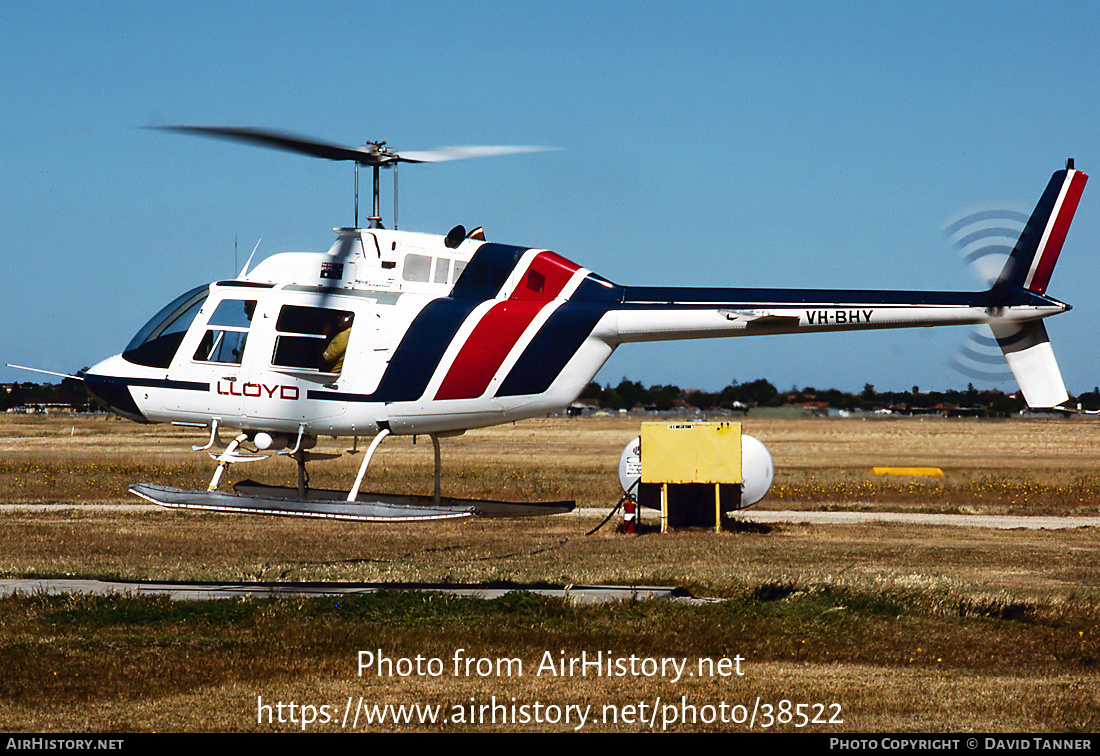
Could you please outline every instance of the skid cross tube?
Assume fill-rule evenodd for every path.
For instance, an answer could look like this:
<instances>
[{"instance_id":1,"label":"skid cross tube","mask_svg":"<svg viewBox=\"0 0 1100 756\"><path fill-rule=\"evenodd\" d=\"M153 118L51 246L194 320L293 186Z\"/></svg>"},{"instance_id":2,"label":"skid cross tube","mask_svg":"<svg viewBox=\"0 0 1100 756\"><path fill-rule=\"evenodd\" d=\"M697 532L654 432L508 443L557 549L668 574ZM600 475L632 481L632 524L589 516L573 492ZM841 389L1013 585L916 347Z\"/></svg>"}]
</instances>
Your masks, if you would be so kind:
<instances>
[{"instance_id":1,"label":"skid cross tube","mask_svg":"<svg viewBox=\"0 0 1100 756\"><path fill-rule=\"evenodd\" d=\"M366 452L353 486L346 500L349 502L354 502L358 495L360 487L368 465L375 451L383 439L391 433L388 429L382 429L374 439Z\"/></svg>"}]
</instances>

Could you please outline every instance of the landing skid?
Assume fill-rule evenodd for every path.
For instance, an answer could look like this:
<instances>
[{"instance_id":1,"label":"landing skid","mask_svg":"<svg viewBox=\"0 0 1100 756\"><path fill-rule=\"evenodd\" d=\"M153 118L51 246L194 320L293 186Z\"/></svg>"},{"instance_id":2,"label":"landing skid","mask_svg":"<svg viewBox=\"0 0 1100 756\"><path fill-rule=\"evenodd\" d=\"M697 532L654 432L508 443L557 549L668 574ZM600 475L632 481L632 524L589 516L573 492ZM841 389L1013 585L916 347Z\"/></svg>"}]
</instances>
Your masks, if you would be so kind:
<instances>
[{"instance_id":1,"label":"landing skid","mask_svg":"<svg viewBox=\"0 0 1100 756\"><path fill-rule=\"evenodd\" d=\"M242 431L220 454L210 454L218 463L207 491L187 490L152 484L134 484L129 489L131 493L165 507L214 511L379 522L457 519L472 517L523 517L564 513L574 510L575 502L520 503L450 498L441 496L440 475L441 460L439 435L430 433L434 454L434 494L430 496L359 493L369 461L380 444L391 432L384 427L374 438L365 454L350 492L310 488L306 460L330 458L337 455L312 453L305 450L305 427L300 425L297 441L293 449L285 453L294 456L298 469L298 484L296 488L270 486L248 481L234 484L234 494L217 490L223 475L231 463L265 459L267 455L237 451L250 437ZM210 442L202 450L217 444L217 421L213 421Z\"/></svg>"},{"instance_id":2,"label":"landing skid","mask_svg":"<svg viewBox=\"0 0 1100 756\"><path fill-rule=\"evenodd\" d=\"M573 510L575 502L521 503L441 497L437 504L435 496L397 495L361 493L355 502L347 502L345 492L310 488L308 499L298 498L296 488L269 486L247 480L233 486L236 493L188 490L150 484L135 484L130 487L130 492L164 507L226 512L321 518L367 522L388 522L462 519L472 517L524 517L565 513Z\"/></svg>"},{"instance_id":3,"label":"landing skid","mask_svg":"<svg viewBox=\"0 0 1100 756\"><path fill-rule=\"evenodd\" d=\"M398 506L377 502L367 501L348 503L340 491L332 499L318 498L303 500L294 498L297 489L284 489L286 496L257 494L249 495L216 491L196 491L149 484L135 484L130 487L130 492L164 507L238 513L306 517L367 522L392 522L461 519L475 516L477 512L475 508Z\"/></svg>"},{"instance_id":4,"label":"landing skid","mask_svg":"<svg viewBox=\"0 0 1100 756\"><path fill-rule=\"evenodd\" d=\"M403 506L425 508L473 509L475 516L485 518L538 516L567 513L575 509L575 501L541 502L510 502L490 500L464 499L440 496L437 504L435 496L382 494L364 492L359 494L357 502L379 503L389 506ZM247 480L234 484L234 490L240 494L283 497L291 497L297 492L292 488L270 486ZM337 490L309 489L309 499L336 500L346 498L346 493Z\"/></svg>"}]
</instances>

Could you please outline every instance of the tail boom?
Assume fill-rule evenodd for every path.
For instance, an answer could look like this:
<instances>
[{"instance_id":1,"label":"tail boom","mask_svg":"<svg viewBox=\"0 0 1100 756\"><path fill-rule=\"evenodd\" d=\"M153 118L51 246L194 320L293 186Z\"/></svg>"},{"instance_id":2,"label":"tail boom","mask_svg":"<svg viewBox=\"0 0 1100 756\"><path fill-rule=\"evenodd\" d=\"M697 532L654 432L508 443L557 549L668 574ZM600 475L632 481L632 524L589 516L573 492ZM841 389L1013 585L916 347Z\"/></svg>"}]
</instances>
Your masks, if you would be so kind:
<instances>
[{"instance_id":1,"label":"tail boom","mask_svg":"<svg viewBox=\"0 0 1100 756\"><path fill-rule=\"evenodd\" d=\"M603 320L600 336L614 344L646 341L773 334L996 323L1019 323L1033 321L1066 311L1069 306L1047 297L1020 290L1006 300L1002 291L995 302L992 293L862 291L782 290L771 291L728 289L665 289L659 301L649 291L644 298L628 297Z\"/></svg>"},{"instance_id":2,"label":"tail boom","mask_svg":"<svg viewBox=\"0 0 1100 756\"><path fill-rule=\"evenodd\" d=\"M1069 310L1069 305L1044 295L1088 177L1074 168L1072 158L1064 170L1055 172L1016 243L995 285L987 291L976 293L937 292L647 288L619 286L620 301L602 320L595 335L612 345L631 342L765 334L982 324L989 324L1028 404L1033 407L1053 407L1067 400L1068 396L1042 319Z\"/></svg>"}]
</instances>

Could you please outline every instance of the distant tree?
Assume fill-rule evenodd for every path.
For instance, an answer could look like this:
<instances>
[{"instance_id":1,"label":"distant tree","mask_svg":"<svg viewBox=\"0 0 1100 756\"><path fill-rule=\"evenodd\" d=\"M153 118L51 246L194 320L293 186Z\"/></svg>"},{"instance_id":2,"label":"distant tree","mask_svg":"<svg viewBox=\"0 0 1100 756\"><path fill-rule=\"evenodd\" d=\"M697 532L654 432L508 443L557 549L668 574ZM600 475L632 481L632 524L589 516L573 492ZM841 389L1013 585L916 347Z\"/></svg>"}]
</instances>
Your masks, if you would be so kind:
<instances>
[{"instance_id":1,"label":"distant tree","mask_svg":"<svg viewBox=\"0 0 1100 756\"><path fill-rule=\"evenodd\" d=\"M665 411L670 410L681 396L681 391L679 387L674 385L666 385L664 386L650 386L648 393L648 401L646 406L655 406L658 411Z\"/></svg>"},{"instance_id":2,"label":"distant tree","mask_svg":"<svg viewBox=\"0 0 1100 756\"><path fill-rule=\"evenodd\" d=\"M758 406L779 406L784 402L775 386L765 379L761 378L746 384L742 384L737 387L737 400L744 404Z\"/></svg>"},{"instance_id":3,"label":"distant tree","mask_svg":"<svg viewBox=\"0 0 1100 756\"><path fill-rule=\"evenodd\" d=\"M604 390L599 383L593 381L589 383L581 393L579 399L600 400Z\"/></svg>"},{"instance_id":4,"label":"distant tree","mask_svg":"<svg viewBox=\"0 0 1100 756\"><path fill-rule=\"evenodd\" d=\"M913 410L930 410L938 404L948 404L975 409L983 409L988 416L1006 416L1020 411L1027 405L1019 395L1007 395L997 390L978 390L970 383L965 390L951 389L921 393L919 386L913 386L911 391L878 392L872 383L866 383L857 395L834 389L818 389L810 386L800 389L796 386L781 394L768 380L762 378L746 383L734 382L716 393L696 389L686 390L674 385L653 385L646 388L641 383L623 378L617 386L601 386L595 382L587 384L580 397L598 401L602 406L614 409L628 409L639 406L666 411L681 403L703 410L718 407L734 410L736 404L748 406L780 406L787 403L819 402L840 409L877 409L883 407L903 406ZM1075 398L1084 409L1100 410L1100 386ZM25 384L38 394L56 396L66 386ZM24 392L0 396L0 409L22 402ZM79 382L72 380L73 388L79 388Z\"/></svg>"},{"instance_id":5,"label":"distant tree","mask_svg":"<svg viewBox=\"0 0 1100 756\"><path fill-rule=\"evenodd\" d=\"M1094 410L1100 409L1100 388L1095 388L1090 392L1085 392L1076 397L1076 401L1081 405L1082 409L1093 411Z\"/></svg>"}]
</instances>

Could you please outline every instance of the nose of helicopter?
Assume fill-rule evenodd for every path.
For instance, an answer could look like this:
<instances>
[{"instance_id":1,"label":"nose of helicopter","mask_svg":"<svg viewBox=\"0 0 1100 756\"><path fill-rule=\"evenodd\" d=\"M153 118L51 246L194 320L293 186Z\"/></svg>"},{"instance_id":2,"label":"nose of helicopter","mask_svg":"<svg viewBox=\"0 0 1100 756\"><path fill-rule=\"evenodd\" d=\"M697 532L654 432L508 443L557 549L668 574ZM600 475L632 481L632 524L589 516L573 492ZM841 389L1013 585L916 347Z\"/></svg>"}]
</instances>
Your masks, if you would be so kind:
<instances>
[{"instance_id":1,"label":"nose of helicopter","mask_svg":"<svg viewBox=\"0 0 1100 756\"><path fill-rule=\"evenodd\" d=\"M126 377L119 368L127 364L119 355L98 363L87 371L84 376L85 385L90 395L102 406L109 411L131 420L143 423L149 422L135 402L130 388L136 379Z\"/></svg>"}]
</instances>

